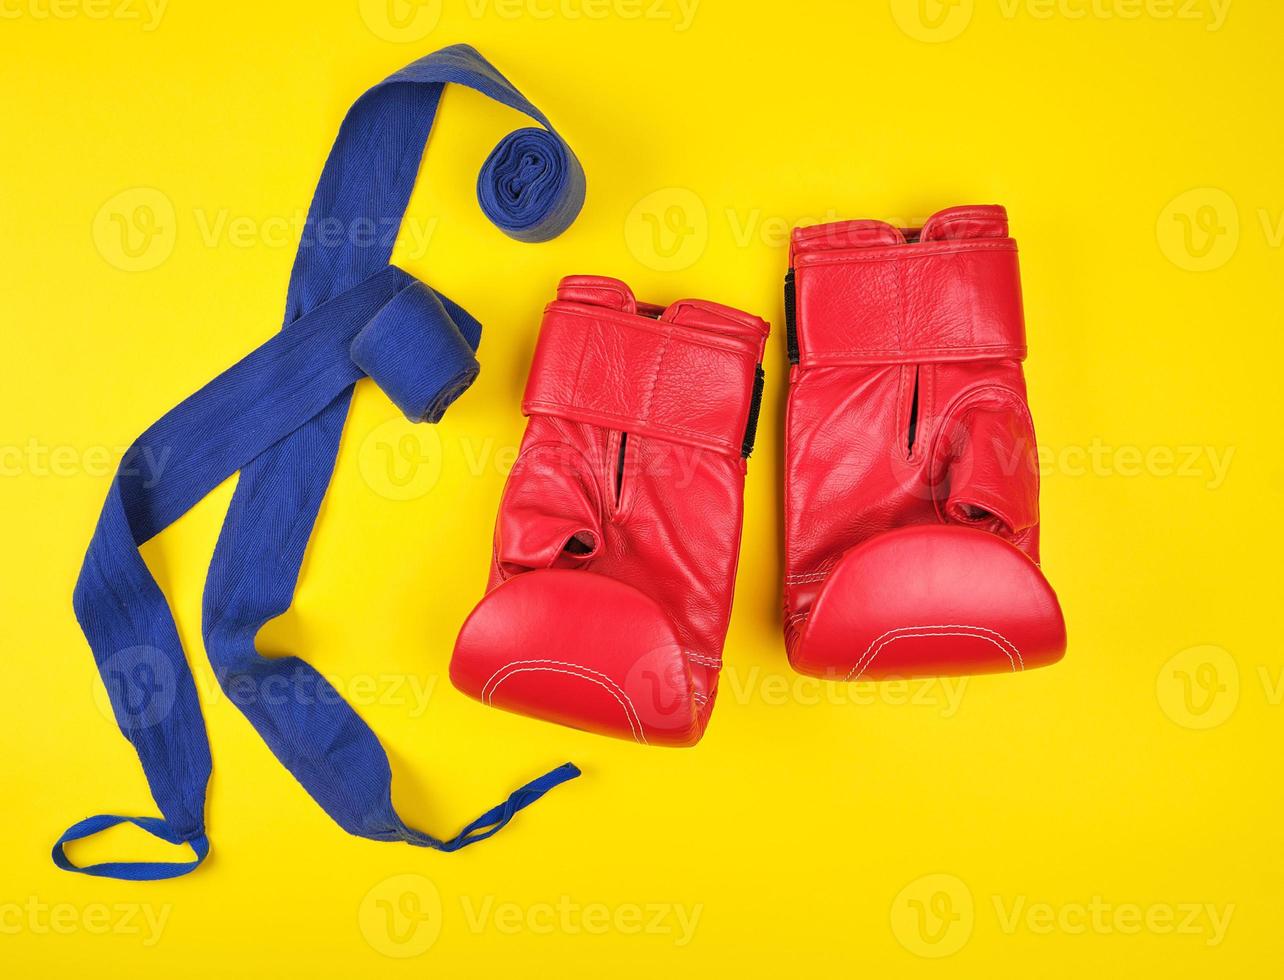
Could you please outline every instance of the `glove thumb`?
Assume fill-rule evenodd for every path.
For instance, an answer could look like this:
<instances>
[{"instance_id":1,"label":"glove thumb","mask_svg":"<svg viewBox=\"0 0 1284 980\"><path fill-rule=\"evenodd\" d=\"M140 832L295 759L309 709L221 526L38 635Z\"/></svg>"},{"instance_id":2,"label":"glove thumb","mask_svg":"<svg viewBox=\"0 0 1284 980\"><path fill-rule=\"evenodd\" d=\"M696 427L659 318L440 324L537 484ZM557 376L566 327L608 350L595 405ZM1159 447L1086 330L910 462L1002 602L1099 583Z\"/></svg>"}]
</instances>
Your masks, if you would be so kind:
<instances>
[{"instance_id":1,"label":"glove thumb","mask_svg":"<svg viewBox=\"0 0 1284 980\"><path fill-rule=\"evenodd\" d=\"M943 521L985 530L1012 541L1039 523L1037 451L1032 424L1023 400L1007 389L988 389L973 395L952 415L939 444L939 461L936 500Z\"/></svg>"},{"instance_id":2,"label":"glove thumb","mask_svg":"<svg viewBox=\"0 0 1284 980\"><path fill-rule=\"evenodd\" d=\"M522 453L510 474L501 505L496 544L498 562L506 577L542 568L578 568L597 554L601 539L600 511L586 462L578 452L564 445L544 444L531 447Z\"/></svg>"}]
</instances>

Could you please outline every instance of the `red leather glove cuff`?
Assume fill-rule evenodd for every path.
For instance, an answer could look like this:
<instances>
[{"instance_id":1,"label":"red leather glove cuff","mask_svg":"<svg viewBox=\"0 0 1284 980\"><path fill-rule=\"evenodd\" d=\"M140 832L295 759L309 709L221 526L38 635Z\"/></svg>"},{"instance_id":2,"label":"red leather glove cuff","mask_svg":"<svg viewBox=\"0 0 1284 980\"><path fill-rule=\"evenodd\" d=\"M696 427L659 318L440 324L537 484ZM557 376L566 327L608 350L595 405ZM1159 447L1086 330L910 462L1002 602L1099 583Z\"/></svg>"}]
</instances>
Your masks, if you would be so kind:
<instances>
[{"instance_id":1,"label":"red leather glove cuff","mask_svg":"<svg viewBox=\"0 0 1284 980\"><path fill-rule=\"evenodd\" d=\"M885 364L1025 358L1026 345L1016 241L1006 236L1006 221L994 222L1005 237L962 240L907 240L905 232L880 222L849 222L795 229L791 245L798 361L804 368L848 364ZM927 227L923 235L944 232Z\"/></svg>"},{"instance_id":2,"label":"red leather glove cuff","mask_svg":"<svg viewBox=\"0 0 1284 980\"><path fill-rule=\"evenodd\" d=\"M716 304L684 300L653 316L612 310L561 299L547 306L523 402L526 415L549 415L740 456L753 404L756 376L768 329L761 319ZM560 295L578 295L591 285L593 277L575 277L572 284L563 283Z\"/></svg>"}]
</instances>

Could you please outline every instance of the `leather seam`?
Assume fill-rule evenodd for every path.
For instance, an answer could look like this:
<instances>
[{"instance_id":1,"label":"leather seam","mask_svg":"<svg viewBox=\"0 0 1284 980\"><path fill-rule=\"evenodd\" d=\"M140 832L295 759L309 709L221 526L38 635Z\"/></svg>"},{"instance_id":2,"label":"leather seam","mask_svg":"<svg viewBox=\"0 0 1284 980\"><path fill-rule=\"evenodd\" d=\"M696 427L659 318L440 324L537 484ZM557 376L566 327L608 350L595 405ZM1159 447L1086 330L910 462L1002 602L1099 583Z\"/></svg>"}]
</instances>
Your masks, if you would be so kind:
<instances>
[{"instance_id":1,"label":"leather seam","mask_svg":"<svg viewBox=\"0 0 1284 980\"><path fill-rule=\"evenodd\" d=\"M738 453L739 447L730 442L701 430L693 429L671 423L660 422L603 410L582 408L571 404L551 402L542 400L527 401L526 407L529 415L531 409L543 409L555 415L559 411L574 411L627 423L633 423L644 427L662 430L697 438L712 444L714 449ZM582 423L591 425L596 423Z\"/></svg>"},{"instance_id":2,"label":"leather seam","mask_svg":"<svg viewBox=\"0 0 1284 980\"><path fill-rule=\"evenodd\" d=\"M516 674L528 672L554 672L596 683L613 696L622 707L635 740L641 744L647 744L644 727L636 708L628 694L615 681L605 674L579 664L545 659L512 661L498 668L481 688L481 696L484 703L493 707L495 695L500 685ZM496 677L506 671L505 676L496 681ZM585 673L574 673L575 669ZM574 669L570 670L561 669L567 667Z\"/></svg>"},{"instance_id":3,"label":"leather seam","mask_svg":"<svg viewBox=\"0 0 1284 980\"><path fill-rule=\"evenodd\" d=\"M824 571L791 575L786 577L787 584L806 584L823 580L828 577L832 569L828 569Z\"/></svg>"},{"instance_id":4,"label":"leather seam","mask_svg":"<svg viewBox=\"0 0 1284 980\"><path fill-rule=\"evenodd\" d=\"M941 636L963 636L987 641L1001 650L1007 657L1014 673L1025 669L1023 658L1017 646L1001 632L978 626L965 624L926 624L891 629L873 640L844 679L849 682L859 679L885 647L899 639L926 638ZM939 632L911 632L918 630L931 630Z\"/></svg>"},{"instance_id":5,"label":"leather seam","mask_svg":"<svg viewBox=\"0 0 1284 980\"><path fill-rule=\"evenodd\" d=\"M797 584L818 581L828 577L841 559L841 555L827 559L816 566L814 571L794 574L786 577L786 583Z\"/></svg>"},{"instance_id":6,"label":"leather seam","mask_svg":"<svg viewBox=\"0 0 1284 980\"><path fill-rule=\"evenodd\" d=\"M672 341L674 332L670 330L665 336L657 354L652 372L652 378L646 396L642 414L644 424L651 424L651 412L655 393L669 346Z\"/></svg>"},{"instance_id":7,"label":"leather seam","mask_svg":"<svg viewBox=\"0 0 1284 980\"><path fill-rule=\"evenodd\" d=\"M594 313L551 305L548 312L562 316L571 316L601 325L604 321L616 326L670 338L677 333L680 342L707 349L747 358L756 364L756 349L729 342L719 342L718 336L697 328L669 321L654 321L648 318L603 309Z\"/></svg>"},{"instance_id":8,"label":"leather seam","mask_svg":"<svg viewBox=\"0 0 1284 980\"><path fill-rule=\"evenodd\" d=\"M893 262L904 263L923 260L945 255L962 254L973 252L988 252L1019 253L1014 241L998 243L952 244L939 248L936 243L918 243L911 245L896 245L860 247L824 252L804 253L798 256L795 267L803 269L814 266L827 266L854 263L868 264Z\"/></svg>"},{"instance_id":9,"label":"leather seam","mask_svg":"<svg viewBox=\"0 0 1284 980\"><path fill-rule=\"evenodd\" d=\"M1000 351L1011 351L1023 355L1028 354L1028 346L1024 345L1003 344L981 345L973 344L951 347L909 348L900 343L897 347L883 348L857 348L811 353L811 359L816 360L839 356L888 355L907 357L922 357L928 361L934 356L973 352L989 354Z\"/></svg>"}]
</instances>

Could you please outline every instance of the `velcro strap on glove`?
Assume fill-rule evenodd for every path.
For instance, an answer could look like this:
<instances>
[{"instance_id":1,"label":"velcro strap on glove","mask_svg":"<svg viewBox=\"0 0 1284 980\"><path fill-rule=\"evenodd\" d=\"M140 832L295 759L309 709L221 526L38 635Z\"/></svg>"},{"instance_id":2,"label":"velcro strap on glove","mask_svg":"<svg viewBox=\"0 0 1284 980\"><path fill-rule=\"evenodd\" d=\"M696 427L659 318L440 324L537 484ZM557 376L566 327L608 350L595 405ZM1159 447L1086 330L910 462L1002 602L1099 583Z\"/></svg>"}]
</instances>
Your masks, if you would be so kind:
<instances>
[{"instance_id":1,"label":"velcro strap on glove","mask_svg":"<svg viewBox=\"0 0 1284 980\"><path fill-rule=\"evenodd\" d=\"M883 364L1025 358L1026 346L1016 242L1009 238L921 242L860 247L836 247L833 238L794 233L794 281L799 362L803 367L879 363Z\"/></svg>"},{"instance_id":2,"label":"velcro strap on glove","mask_svg":"<svg viewBox=\"0 0 1284 980\"><path fill-rule=\"evenodd\" d=\"M754 397L756 375L767 327L755 317L753 326L728 319L728 309L687 300L673 305L658 318L567 302L554 302L547 307L523 402L526 415L546 415L741 456Z\"/></svg>"}]
</instances>

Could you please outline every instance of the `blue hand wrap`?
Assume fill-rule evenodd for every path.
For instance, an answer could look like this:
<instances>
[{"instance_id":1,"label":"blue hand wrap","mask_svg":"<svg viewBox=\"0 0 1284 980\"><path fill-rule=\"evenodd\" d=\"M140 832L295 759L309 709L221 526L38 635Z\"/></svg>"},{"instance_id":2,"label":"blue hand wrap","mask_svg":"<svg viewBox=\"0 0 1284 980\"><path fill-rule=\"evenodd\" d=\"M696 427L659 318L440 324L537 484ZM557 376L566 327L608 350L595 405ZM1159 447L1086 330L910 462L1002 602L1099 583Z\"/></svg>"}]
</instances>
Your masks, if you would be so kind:
<instances>
[{"instance_id":1,"label":"blue hand wrap","mask_svg":"<svg viewBox=\"0 0 1284 980\"><path fill-rule=\"evenodd\" d=\"M435 422L476 377L481 325L458 305L389 263L393 243L359 231L400 225L445 84L460 83L531 116L547 129L521 130L502 141L483 167L477 191L486 214L505 232L524 241L546 241L569 226L582 206L585 178L575 157L542 115L472 47L458 44L422 58L366 92L349 110L324 169L308 216L308 228L344 228L343 236L306 234L293 266L284 329L158 420L131 446L115 476L75 587L74 608L103 678L120 728L135 748L163 818L102 815L75 823L54 845L53 861L64 870L131 880L166 878L191 872L210 852L203 819L211 759L196 690L168 604L138 550L238 470L239 480L210 565L204 593L203 632L211 663L222 687L289 771L342 828L364 837L452 851L495 834L521 809L580 771L568 763L529 784L445 841L409 827L391 805L391 768L377 737L322 676L297 656L260 656L253 641L260 628L291 605L305 548L331 477L354 383L369 374L411 420ZM66 857L64 845L126 821L195 853L192 862L111 862L79 868ZM143 458L165 461L158 478L137 464Z\"/></svg>"}]
</instances>

